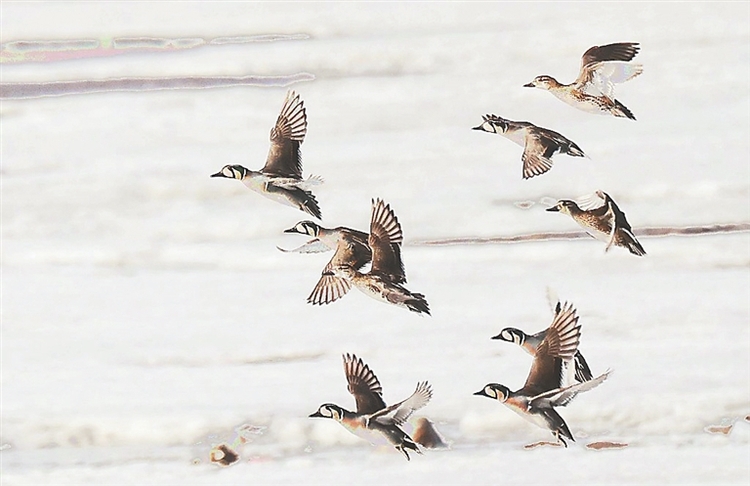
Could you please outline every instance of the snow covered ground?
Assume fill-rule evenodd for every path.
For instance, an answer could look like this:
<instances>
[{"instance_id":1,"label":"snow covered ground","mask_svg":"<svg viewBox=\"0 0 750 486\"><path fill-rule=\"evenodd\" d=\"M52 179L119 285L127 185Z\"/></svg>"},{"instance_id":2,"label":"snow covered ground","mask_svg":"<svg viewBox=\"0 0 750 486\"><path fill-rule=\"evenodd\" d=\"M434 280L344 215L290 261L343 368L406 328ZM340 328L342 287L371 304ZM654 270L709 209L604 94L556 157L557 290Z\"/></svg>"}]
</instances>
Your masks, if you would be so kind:
<instances>
[{"instance_id":1,"label":"snow covered ground","mask_svg":"<svg viewBox=\"0 0 750 486\"><path fill-rule=\"evenodd\" d=\"M746 3L535 4L515 3L2 3L2 42L129 38L203 39L182 49L157 49L47 62L2 61L2 83L139 78L312 74L315 80L292 85L304 98L310 126L302 149L305 174L320 174L327 182L316 189L326 226L368 227L371 197L390 202L403 225L408 289L426 294L434 316L426 318L376 302L356 291L330 306L314 307L304 303L330 256L279 253L306 241L281 231L308 216L253 194L237 182L208 178L225 164L262 167L271 129L288 87L269 86L98 93L1 101L0 109L2 164L2 484L306 484L629 483L749 483L750 474L750 232L684 237L640 238L649 255L640 259L591 239L488 245L425 246L421 240L576 230L570 217L545 212L544 198L574 198L602 188L615 198L635 228L750 223L750 9ZM536 332L551 322L548 291L576 304L584 331L580 347L595 373L614 368L612 378L560 410L578 441L568 449L523 450L522 445L550 437L498 403L471 395L489 381L521 388L531 361L519 348L489 339L507 325ZM306 418L326 401L353 408L340 362L345 351L361 356L381 379L387 404L404 399L421 379L432 382L435 398L417 414L431 418L452 444L451 450L430 451L407 462L393 448L373 448L331 421ZM644 74L618 88L616 97L635 113L637 122L579 112L541 91L521 88L540 73L571 81L587 47L621 41L641 42ZM551 172L528 181L521 180L521 147L501 137L469 130L488 112L557 130L578 143L591 159L558 156ZM218 468L207 460L212 444L235 441L237 427L258 426L234 467ZM625 449L593 451L584 446L597 440L629 443ZM706 433L706 426L735 424L729 435ZM268 43L244 38L266 34L293 36Z\"/></svg>"}]
</instances>

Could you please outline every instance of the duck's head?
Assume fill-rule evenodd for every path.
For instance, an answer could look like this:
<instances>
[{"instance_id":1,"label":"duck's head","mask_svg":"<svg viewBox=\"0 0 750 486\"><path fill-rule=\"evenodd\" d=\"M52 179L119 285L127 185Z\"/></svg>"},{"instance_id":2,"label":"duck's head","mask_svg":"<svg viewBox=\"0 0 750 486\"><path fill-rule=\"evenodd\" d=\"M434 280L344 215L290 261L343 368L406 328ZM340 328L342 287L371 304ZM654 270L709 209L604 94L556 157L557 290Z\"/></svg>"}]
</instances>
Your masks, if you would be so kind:
<instances>
[{"instance_id":1,"label":"duck's head","mask_svg":"<svg viewBox=\"0 0 750 486\"><path fill-rule=\"evenodd\" d=\"M531 82L524 85L524 87L534 87L542 89L548 90L553 87L559 86L559 83L553 77L546 75L541 75L534 78Z\"/></svg>"},{"instance_id":2,"label":"duck's head","mask_svg":"<svg viewBox=\"0 0 750 486\"><path fill-rule=\"evenodd\" d=\"M473 394L479 396L484 396L490 398L503 402L509 397L511 393L509 389L503 385L498 384L494 383L486 384L483 389Z\"/></svg>"},{"instance_id":3,"label":"duck's head","mask_svg":"<svg viewBox=\"0 0 750 486\"><path fill-rule=\"evenodd\" d=\"M482 115L483 121L481 125L471 128L474 130L479 130L491 133L504 133L508 129L508 125L507 120L501 117L491 114L493 115Z\"/></svg>"},{"instance_id":4,"label":"duck's head","mask_svg":"<svg viewBox=\"0 0 750 486\"><path fill-rule=\"evenodd\" d=\"M523 331L515 328L509 327L503 329L500 333L491 339L495 339L504 341L514 343L518 345L523 345L526 335Z\"/></svg>"},{"instance_id":5,"label":"duck's head","mask_svg":"<svg viewBox=\"0 0 750 486\"><path fill-rule=\"evenodd\" d=\"M339 421L343 418L344 412L342 408L334 404L327 403L320 406L318 410L314 413L309 415L309 417L314 418L330 418Z\"/></svg>"},{"instance_id":6,"label":"duck's head","mask_svg":"<svg viewBox=\"0 0 750 486\"><path fill-rule=\"evenodd\" d=\"M211 175L210 177L219 177L226 178L243 179L248 172L248 169L240 165L225 165L220 171L216 173Z\"/></svg>"},{"instance_id":7,"label":"duck's head","mask_svg":"<svg viewBox=\"0 0 750 486\"><path fill-rule=\"evenodd\" d=\"M571 215L573 210L579 209L577 204L573 201L569 200L559 200L555 205L551 207L546 209L546 211L553 212L560 212L564 214Z\"/></svg>"},{"instance_id":8,"label":"duck's head","mask_svg":"<svg viewBox=\"0 0 750 486\"><path fill-rule=\"evenodd\" d=\"M318 237L320 230L320 226L313 222L308 220L299 222L291 228L284 230L284 233L297 233L307 235L313 237Z\"/></svg>"}]
</instances>

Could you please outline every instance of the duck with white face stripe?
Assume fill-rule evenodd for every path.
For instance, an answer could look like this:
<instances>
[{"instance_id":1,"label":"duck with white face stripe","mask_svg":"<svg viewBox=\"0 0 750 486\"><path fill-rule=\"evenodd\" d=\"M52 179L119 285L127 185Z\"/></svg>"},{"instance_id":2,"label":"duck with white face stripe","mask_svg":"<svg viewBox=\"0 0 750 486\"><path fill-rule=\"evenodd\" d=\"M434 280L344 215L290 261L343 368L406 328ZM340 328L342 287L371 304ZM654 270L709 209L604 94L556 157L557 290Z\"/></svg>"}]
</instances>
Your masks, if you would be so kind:
<instances>
[{"instance_id":1,"label":"duck with white face stripe","mask_svg":"<svg viewBox=\"0 0 750 486\"><path fill-rule=\"evenodd\" d=\"M358 250L358 245L346 238L339 238L334 255L323 271L318 284L308 299L309 303L322 305L331 303L345 295L353 285L362 292L376 300L408 309L414 313L430 315L429 305L423 294L412 292L405 288L406 276L401 256L401 248L403 237L401 226L393 210L383 200L375 199L372 203L370 230L366 243L371 252L372 265L369 272L365 273L360 272L370 256Z\"/></svg>"},{"instance_id":2,"label":"duck with white face stripe","mask_svg":"<svg viewBox=\"0 0 750 486\"><path fill-rule=\"evenodd\" d=\"M400 428L415 411L425 406L432 398L432 389L427 382L419 382L414 393L407 399L387 407L382 397L382 388L377 378L368 365L355 355L344 354L344 369L348 384L348 391L354 396L356 403L356 412L352 412L332 403L323 404L310 417L330 418L338 422L352 433L374 444L382 443L383 439L405 455L406 459L410 460L408 450L421 454L418 444Z\"/></svg>"},{"instance_id":3,"label":"duck with white face stripe","mask_svg":"<svg viewBox=\"0 0 750 486\"><path fill-rule=\"evenodd\" d=\"M302 166L300 148L307 131L307 119L304 105L298 94L290 90L287 95L284 105L270 134L271 145L265 165L260 171L254 171L239 165L226 165L211 177L227 178L240 180L245 186L269 199L297 208L321 220L321 212L315 196L309 191L309 187L323 182L319 177L302 178Z\"/></svg>"},{"instance_id":4,"label":"duck with white face stripe","mask_svg":"<svg viewBox=\"0 0 750 486\"><path fill-rule=\"evenodd\" d=\"M548 329L543 330L535 334L530 335L516 328L508 327L503 329L500 333L492 338L493 339L513 343L519 346L532 356L536 356L537 351L546 336ZM575 380L579 382L589 381L593 378L591 371L586 361L580 351L576 349L572 364L575 370ZM555 309L556 316L563 310L559 301ZM566 362L565 365L569 367L571 363Z\"/></svg>"},{"instance_id":5,"label":"duck with white face stripe","mask_svg":"<svg viewBox=\"0 0 750 486\"><path fill-rule=\"evenodd\" d=\"M538 444L563 445L567 447L566 439L575 441L570 429L554 407L565 406L579 393L593 389L607 379L611 372L609 370L597 377L582 383L567 384L565 361L570 362L575 356L580 338L580 327L575 309L571 306L563 306L561 311L557 313L544 338L537 349L529 375L523 387L516 391L512 391L506 386L492 382L473 394L498 400L523 418L551 432L557 439L556 443L542 442Z\"/></svg>"},{"instance_id":6,"label":"duck with white face stripe","mask_svg":"<svg viewBox=\"0 0 750 486\"><path fill-rule=\"evenodd\" d=\"M332 302L346 294L352 286L347 279L333 274L333 266L341 264L345 264L359 270L372 260L372 253L368 244L368 234L360 231L345 227L339 227L331 229L325 228L311 221L301 221L294 226L284 231L284 233L299 233L313 238L301 246L292 250L281 250L285 252L314 253L336 250L334 255L324 269L316 285L308 298L308 303L320 305Z\"/></svg>"},{"instance_id":7,"label":"duck with white face stripe","mask_svg":"<svg viewBox=\"0 0 750 486\"><path fill-rule=\"evenodd\" d=\"M367 246L368 234L364 232L342 226L330 229L323 227L312 221L307 220L299 222L291 228L284 230L284 233L291 234L300 234L313 237L301 246L290 250L279 248L279 250L284 252L311 253L316 253L336 250L340 240L344 239L351 244L360 246L362 250L371 253L369 247ZM370 257L365 263L369 263Z\"/></svg>"},{"instance_id":8,"label":"duck with white face stripe","mask_svg":"<svg viewBox=\"0 0 750 486\"><path fill-rule=\"evenodd\" d=\"M558 153L578 157L586 156L577 144L557 132L537 126L528 122L508 120L495 115L484 115L482 124L472 129L499 134L525 148L521 158L523 165L523 178L528 179L545 173L551 169L553 164L551 157Z\"/></svg>"}]
</instances>

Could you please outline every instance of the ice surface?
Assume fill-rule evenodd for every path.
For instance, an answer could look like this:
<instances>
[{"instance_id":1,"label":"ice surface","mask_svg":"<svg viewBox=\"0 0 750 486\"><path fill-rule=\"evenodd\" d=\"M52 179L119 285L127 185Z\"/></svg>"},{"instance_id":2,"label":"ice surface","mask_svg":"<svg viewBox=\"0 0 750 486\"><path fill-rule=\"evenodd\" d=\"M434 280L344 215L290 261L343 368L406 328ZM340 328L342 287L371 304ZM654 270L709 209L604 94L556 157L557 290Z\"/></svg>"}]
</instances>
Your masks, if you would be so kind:
<instances>
[{"instance_id":1,"label":"ice surface","mask_svg":"<svg viewBox=\"0 0 750 486\"><path fill-rule=\"evenodd\" d=\"M750 233L640 239L649 255L640 259L591 239L429 247L419 241L578 230L571 218L544 212L546 198L573 198L602 189L610 194L637 228L750 222L750 21L746 4L394 3L2 3L1 8L2 42L132 38L249 40L174 51L153 51L56 62L3 63L2 83L22 83L140 77L315 75L315 81L294 84L307 106L309 129L302 150L305 175L318 174L327 182L315 188L326 226L368 227L371 198L390 202L402 225L408 289L426 294L434 317L421 317L354 292L330 306L314 307L304 303L331 254L288 254L275 248L302 245L304 237L281 232L308 215L264 199L235 181L208 178L227 163L261 168L268 150L268 136L287 88L248 86L216 89L97 93L1 102L0 110L2 163L2 484L296 484L639 483L739 483L750 482L750 364ZM577 306L582 324L581 349L595 374L613 367L612 379L560 410L578 441L568 449L523 450L522 445L551 437L497 403L471 395L489 381L522 387L530 357L510 344L489 340L506 325L534 332L550 324L548 289ZM360 355L379 376L387 404L407 397L419 380L430 380L435 397L418 415L428 416L452 444L450 451L428 451L407 463L393 448L373 448L333 422L306 418L324 401L354 408L340 364L342 352ZM618 87L617 97L637 116L637 122L582 113L541 91L521 88L538 74L550 74L565 82L576 78L581 53L594 44L640 41L644 74ZM486 112L539 124L575 140L591 159L556 156L550 173L524 182L521 177L521 149L506 139L470 130ZM233 467L219 468L209 462L210 449L224 442L237 449L242 459ZM585 444L606 441L628 443L625 449L590 451ZM240 445L236 429L244 425L264 427ZM705 427L733 423L731 434L708 434Z\"/></svg>"}]
</instances>

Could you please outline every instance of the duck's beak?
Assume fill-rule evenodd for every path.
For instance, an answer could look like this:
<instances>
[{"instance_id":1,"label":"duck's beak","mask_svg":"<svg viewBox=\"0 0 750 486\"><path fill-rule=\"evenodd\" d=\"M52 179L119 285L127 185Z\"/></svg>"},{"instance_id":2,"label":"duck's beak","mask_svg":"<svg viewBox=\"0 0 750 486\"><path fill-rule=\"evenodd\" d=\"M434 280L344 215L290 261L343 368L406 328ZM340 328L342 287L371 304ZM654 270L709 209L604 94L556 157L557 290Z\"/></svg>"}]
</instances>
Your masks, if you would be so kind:
<instances>
[{"instance_id":1,"label":"duck's beak","mask_svg":"<svg viewBox=\"0 0 750 486\"><path fill-rule=\"evenodd\" d=\"M296 232L295 228L284 229L283 233L297 233L297 230Z\"/></svg>"},{"instance_id":2,"label":"duck's beak","mask_svg":"<svg viewBox=\"0 0 750 486\"><path fill-rule=\"evenodd\" d=\"M523 87L528 87L532 88L536 86L532 83L534 82L529 82L531 83L524 84Z\"/></svg>"},{"instance_id":3,"label":"duck's beak","mask_svg":"<svg viewBox=\"0 0 750 486\"><path fill-rule=\"evenodd\" d=\"M474 393L473 394L473 395L480 396L487 396L483 389L479 391Z\"/></svg>"},{"instance_id":4,"label":"duck's beak","mask_svg":"<svg viewBox=\"0 0 750 486\"><path fill-rule=\"evenodd\" d=\"M226 177L221 171L211 175L210 177L214 178L215 177Z\"/></svg>"},{"instance_id":5,"label":"duck's beak","mask_svg":"<svg viewBox=\"0 0 750 486\"><path fill-rule=\"evenodd\" d=\"M472 130L483 130L482 125L476 127L472 127Z\"/></svg>"},{"instance_id":6,"label":"duck's beak","mask_svg":"<svg viewBox=\"0 0 750 486\"><path fill-rule=\"evenodd\" d=\"M324 417L319 411L317 411L314 413L309 415L308 417L312 418L321 417L325 418Z\"/></svg>"},{"instance_id":7,"label":"duck's beak","mask_svg":"<svg viewBox=\"0 0 750 486\"><path fill-rule=\"evenodd\" d=\"M559 212L560 210L558 206L552 206L554 207L547 208L546 211L551 212Z\"/></svg>"}]
</instances>

